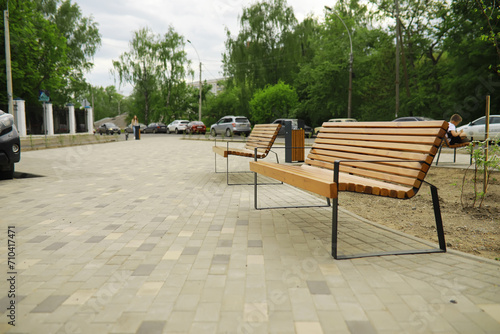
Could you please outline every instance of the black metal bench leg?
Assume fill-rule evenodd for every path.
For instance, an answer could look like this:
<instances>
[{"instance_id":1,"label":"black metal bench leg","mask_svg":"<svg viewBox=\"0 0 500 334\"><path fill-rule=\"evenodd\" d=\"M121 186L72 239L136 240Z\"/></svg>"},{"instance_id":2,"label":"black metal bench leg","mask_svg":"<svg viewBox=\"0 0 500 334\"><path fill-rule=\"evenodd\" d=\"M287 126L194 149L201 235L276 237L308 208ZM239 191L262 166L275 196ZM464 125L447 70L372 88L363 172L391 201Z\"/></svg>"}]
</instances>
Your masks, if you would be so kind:
<instances>
[{"instance_id":1,"label":"black metal bench leg","mask_svg":"<svg viewBox=\"0 0 500 334\"><path fill-rule=\"evenodd\" d=\"M439 160L443 144L443 142L442 142L439 148L437 157L436 162L436 167L438 164Z\"/></svg>"},{"instance_id":2,"label":"black metal bench leg","mask_svg":"<svg viewBox=\"0 0 500 334\"><path fill-rule=\"evenodd\" d=\"M438 194L437 188L433 185L429 184L431 190L433 205L436 224L436 228L438 236L439 246L441 250L446 251L446 245L444 232L442 219Z\"/></svg>"},{"instance_id":3,"label":"black metal bench leg","mask_svg":"<svg viewBox=\"0 0 500 334\"><path fill-rule=\"evenodd\" d=\"M334 198L336 199L332 199L332 239L331 250L333 258L336 259L338 258L337 254L337 250L338 224L338 198ZM329 200L328 198L328 202L330 202Z\"/></svg>"}]
</instances>

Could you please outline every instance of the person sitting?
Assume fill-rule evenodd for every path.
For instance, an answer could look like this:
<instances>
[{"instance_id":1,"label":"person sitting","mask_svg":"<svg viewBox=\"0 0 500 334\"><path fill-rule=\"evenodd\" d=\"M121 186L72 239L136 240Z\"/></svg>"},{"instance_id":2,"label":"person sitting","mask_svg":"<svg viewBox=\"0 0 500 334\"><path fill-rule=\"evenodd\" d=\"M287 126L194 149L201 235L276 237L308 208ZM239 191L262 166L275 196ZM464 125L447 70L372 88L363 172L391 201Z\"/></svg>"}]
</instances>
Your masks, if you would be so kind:
<instances>
[{"instance_id":1,"label":"person sitting","mask_svg":"<svg viewBox=\"0 0 500 334\"><path fill-rule=\"evenodd\" d=\"M457 126L461 123L462 119L462 118L459 114L455 114L451 116L447 133L447 138L450 145L452 145L462 143L470 142L470 139L466 138L466 134L462 131L464 130L457 131Z\"/></svg>"}]
</instances>

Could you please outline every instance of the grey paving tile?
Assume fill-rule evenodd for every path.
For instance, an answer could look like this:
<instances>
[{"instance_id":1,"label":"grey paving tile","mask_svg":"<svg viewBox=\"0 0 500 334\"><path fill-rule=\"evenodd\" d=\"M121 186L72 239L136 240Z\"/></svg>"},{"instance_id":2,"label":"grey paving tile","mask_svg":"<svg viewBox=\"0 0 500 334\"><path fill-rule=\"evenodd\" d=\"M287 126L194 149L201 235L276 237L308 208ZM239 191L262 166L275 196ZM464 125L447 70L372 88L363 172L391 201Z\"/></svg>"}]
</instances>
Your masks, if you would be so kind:
<instances>
[{"instance_id":1,"label":"grey paving tile","mask_svg":"<svg viewBox=\"0 0 500 334\"><path fill-rule=\"evenodd\" d=\"M262 240L248 240L248 247L262 247L263 245L263 244Z\"/></svg>"},{"instance_id":2,"label":"grey paving tile","mask_svg":"<svg viewBox=\"0 0 500 334\"><path fill-rule=\"evenodd\" d=\"M98 243L102 241L106 236L93 236L91 237L84 242L88 243Z\"/></svg>"},{"instance_id":3,"label":"grey paving tile","mask_svg":"<svg viewBox=\"0 0 500 334\"><path fill-rule=\"evenodd\" d=\"M49 236L43 235L39 236L37 236L27 241L27 243L40 243L44 241L49 238Z\"/></svg>"},{"instance_id":4,"label":"grey paving tile","mask_svg":"<svg viewBox=\"0 0 500 334\"><path fill-rule=\"evenodd\" d=\"M331 292L328 286L326 281L307 281L307 285L309 290L311 294L315 295L316 294L326 295L331 294Z\"/></svg>"},{"instance_id":5,"label":"grey paving tile","mask_svg":"<svg viewBox=\"0 0 500 334\"><path fill-rule=\"evenodd\" d=\"M44 248L43 250L57 250L63 247L67 244L69 244L66 242L56 242Z\"/></svg>"},{"instance_id":6,"label":"grey paving tile","mask_svg":"<svg viewBox=\"0 0 500 334\"><path fill-rule=\"evenodd\" d=\"M62 296L60 295L53 295L48 297L31 311L31 313L51 313L55 311L69 296L67 295Z\"/></svg>"},{"instance_id":7,"label":"grey paving tile","mask_svg":"<svg viewBox=\"0 0 500 334\"><path fill-rule=\"evenodd\" d=\"M159 334L163 333L163 328L165 327L166 321L143 321L136 332L136 334Z\"/></svg>"},{"instance_id":8,"label":"grey paving tile","mask_svg":"<svg viewBox=\"0 0 500 334\"><path fill-rule=\"evenodd\" d=\"M155 269L156 265L150 264L142 264L138 266L137 267L132 274L132 276L146 276L150 275L153 270Z\"/></svg>"},{"instance_id":9,"label":"grey paving tile","mask_svg":"<svg viewBox=\"0 0 500 334\"><path fill-rule=\"evenodd\" d=\"M350 333L355 334L376 334L377 332L370 322L366 321L346 321L346 323L350 331Z\"/></svg>"}]
</instances>

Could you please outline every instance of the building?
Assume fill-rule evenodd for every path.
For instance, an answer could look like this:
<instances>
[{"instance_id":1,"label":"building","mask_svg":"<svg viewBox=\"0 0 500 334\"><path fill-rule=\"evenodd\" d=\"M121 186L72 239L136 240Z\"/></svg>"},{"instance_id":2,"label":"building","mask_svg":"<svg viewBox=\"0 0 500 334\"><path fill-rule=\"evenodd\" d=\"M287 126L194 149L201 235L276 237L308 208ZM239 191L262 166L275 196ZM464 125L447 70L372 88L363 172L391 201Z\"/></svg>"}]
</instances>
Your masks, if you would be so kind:
<instances>
[{"instance_id":1,"label":"building","mask_svg":"<svg viewBox=\"0 0 500 334\"><path fill-rule=\"evenodd\" d=\"M211 91L215 96L225 88L223 86L218 84L220 81L225 80L225 78L217 78L219 79L203 80L204 85L205 83L208 84L212 86ZM199 81L190 81L192 82L187 82L187 85L192 87L199 88Z\"/></svg>"}]
</instances>

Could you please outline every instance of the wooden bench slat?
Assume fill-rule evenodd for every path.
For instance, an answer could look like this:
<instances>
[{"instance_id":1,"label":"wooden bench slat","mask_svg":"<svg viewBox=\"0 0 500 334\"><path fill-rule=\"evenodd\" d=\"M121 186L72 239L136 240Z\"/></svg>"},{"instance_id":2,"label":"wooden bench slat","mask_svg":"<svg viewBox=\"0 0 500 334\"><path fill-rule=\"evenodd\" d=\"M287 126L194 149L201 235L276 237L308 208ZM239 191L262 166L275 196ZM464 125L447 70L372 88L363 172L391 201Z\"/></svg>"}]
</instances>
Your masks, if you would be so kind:
<instances>
[{"instance_id":1,"label":"wooden bench slat","mask_svg":"<svg viewBox=\"0 0 500 334\"><path fill-rule=\"evenodd\" d=\"M410 198L415 195L415 191L413 187L403 186L398 185L376 180L365 178L358 176L349 174L344 172L339 172L339 180L338 191L346 191L366 193L368 194L377 195L385 194L386 197L392 194L400 198ZM304 164L300 167L305 170L311 170L311 172L319 173L326 181L333 180L333 170L320 169L320 171L315 167Z\"/></svg>"},{"instance_id":2,"label":"wooden bench slat","mask_svg":"<svg viewBox=\"0 0 500 334\"><path fill-rule=\"evenodd\" d=\"M371 141L385 142L425 144L429 144L438 146L440 143L439 139L435 136L403 136L385 135L351 134L327 133L322 133L320 132L317 137L319 138L334 139L354 140Z\"/></svg>"},{"instance_id":3,"label":"wooden bench slat","mask_svg":"<svg viewBox=\"0 0 500 334\"><path fill-rule=\"evenodd\" d=\"M429 145L406 144L402 143L391 143L390 147L388 147L388 144L383 142L372 142L349 140L343 140L331 139L317 138L316 141L317 143L331 145L341 145L352 146L354 150L359 147L364 147L382 149L388 149L396 151L417 152L435 155L437 151L438 147Z\"/></svg>"},{"instance_id":4,"label":"wooden bench slat","mask_svg":"<svg viewBox=\"0 0 500 334\"><path fill-rule=\"evenodd\" d=\"M417 128L401 129L401 132L395 134L394 129L388 128L341 128L335 127L323 126L320 130L319 134L326 133L332 133L355 134L378 135L392 135L403 134L407 136L439 136L443 135L447 131L441 128Z\"/></svg>"},{"instance_id":5,"label":"wooden bench slat","mask_svg":"<svg viewBox=\"0 0 500 334\"><path fill-rule=\"evenodd\" d=\"M324 126L340 128L367 128L371 129L378 128L391 128L404 129L405 134L410 128L417 128L421 129L428 128L441 128L447 130L448 125L444 123L445 121L437 120L439 121L411 122L324 122L323 124Z\"/></svg>"},{"instance_id":6,"label":"wooden bench slat","mask_svg":"<svg viewBox=\"0 0 500 334\"><path fill-rule=\"evenodd\" d=\"M363 168L354 167L344 164L340 164L340 171L347 173L355 173L355 175L371 178L383 181L405 185L419 188L421 181L415 177L404 176L382 172ZM307 158L306 162L311 166L322 168L332 168L332 164L326 163L328 162L309 160ZM418 173L418 177L422 177L422 174ZM425 172L423 175L425 176Z\"/></svg>"},{"instance_id":7,"label":"wooden bench slat","mask_svg":"<svg viewBox=\"0 0 500 334\"><path fill-rule=\"evenodd\" d=\"M376 162L379 164L389 166L403 167L412 169L416 169L420 170L422 168L421 163L413 159L406 161L401 160L408 160L403 157L399 157L393 156L389 157L364 154L362 154L355 152L352 153L343 151L337 151L317 149L311 149L310 154L314 155L314 160L330 159L327 161L331 161L330 158L334 158L334 160L388 160L397 159L397 161L391 162Z\"/></svg>"},{"instance_id":8,"label":"wooden bench slat","mask_svg":"<svg viewBox=\"0 0 500 334\"><path fill-rule=\"evenodd\" d=\"M356 154L366 155L370 160L372 156L377 158L381 157L391 159L389 158L412 160L424 161L429 164L432 162L432 155L430 158L428 154L417 152L403 152L390 150L386 149L372 148L357 147L355 151ZM352 146L335 145L335 150L339 152L353 152ZM327 150L332 150L332 146L323 144L314 144L312 151L316 149Z\"/></svg>"},{"instance_id":9,"label":"wooden bench slat","mask_svg":"<svg viewBox=\"0 0 500 334\"><path fill-rule=\"evenodd\" d=\"M374 162L359 162L355 160L350 161L346 161L341 164L341 166L348 166L382 172L382 173L399 175L400 176L407 176L411 178L417 178L421 179L426 175L419 169L392 166L385 164ZM329 163L332 167L335 160L346 160L339 157L330 157L327 159L316 159L315 160L316 156L311 154L308 157L307 163L313 165L319 162L324 162Z\"/></svg>"}]
</instances>

